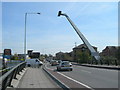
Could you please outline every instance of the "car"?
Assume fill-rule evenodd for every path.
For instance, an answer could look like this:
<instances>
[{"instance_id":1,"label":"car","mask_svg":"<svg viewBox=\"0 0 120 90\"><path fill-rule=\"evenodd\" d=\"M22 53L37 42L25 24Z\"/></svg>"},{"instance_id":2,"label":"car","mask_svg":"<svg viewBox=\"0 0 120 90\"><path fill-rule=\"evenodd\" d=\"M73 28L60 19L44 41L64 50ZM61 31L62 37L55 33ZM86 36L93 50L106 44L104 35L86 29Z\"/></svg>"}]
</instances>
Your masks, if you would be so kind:
<instances>
[{"instance_id":1,"label":"car","mask_svg":"<svg viewBox=\"0 0 120 90\"><path fill-rule=\"evenodd\" d=\"M43 65L43 62L41 61L39 61L39 65Z\"/></svg>"},{"instance_id":2,"label":"car","mask_svg":"<svg viewBox=\"0 0 120 90\"><path fill-rule=\"evenodd\" d=\"M58 61L54 60L53 60L50 62L51 66L55 66L58 65Z\"/></svg>"},{"instance_id":3,"label":"car","mask_svg":"<svg viewBox=\"0 0 120 90\"><path fill-rule=\"evenodd\" d=\"M58 60L58 64L60 64L62 61L63 60Z\"/></svg>"},{"instance_id":4,"label":"car","mask_svg":"<svg viewBox=\"0 0 120 90\"><path fill-rule=\"evenodd\" d=\"M57 65L57 71L63 70L67 70L72 71L73 69L72 64L68 61L63 61L58 64L60 65Z\"/></svg>"}]
</instances>

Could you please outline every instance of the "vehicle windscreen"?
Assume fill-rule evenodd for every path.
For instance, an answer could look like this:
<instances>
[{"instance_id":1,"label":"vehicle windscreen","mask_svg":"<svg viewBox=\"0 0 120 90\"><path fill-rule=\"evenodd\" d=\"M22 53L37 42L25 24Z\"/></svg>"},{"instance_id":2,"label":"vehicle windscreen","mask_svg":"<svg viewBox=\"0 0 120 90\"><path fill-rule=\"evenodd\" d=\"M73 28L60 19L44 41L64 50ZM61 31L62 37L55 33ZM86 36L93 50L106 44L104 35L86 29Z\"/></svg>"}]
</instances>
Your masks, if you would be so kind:
<instances>
[{"instance_id":1,"label":"vehicle windscreen","mask_svg":"<svg viewBox=\"0 0 120 90\"><path fill-rule=\"evenodd\" d=\"M62 65L70 65L69 62L63 62Z\"/></svg>"}]
</instances>

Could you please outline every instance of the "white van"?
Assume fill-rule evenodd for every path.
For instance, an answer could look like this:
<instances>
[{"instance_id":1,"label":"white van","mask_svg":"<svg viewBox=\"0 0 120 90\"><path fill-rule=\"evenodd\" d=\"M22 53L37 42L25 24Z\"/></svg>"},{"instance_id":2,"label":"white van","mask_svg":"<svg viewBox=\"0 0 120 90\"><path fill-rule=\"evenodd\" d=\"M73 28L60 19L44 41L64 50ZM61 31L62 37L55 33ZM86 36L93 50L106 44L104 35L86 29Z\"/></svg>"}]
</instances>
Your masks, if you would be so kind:
<instances>
[{"instance_id":1,"label":"white van","mask_svg":"<svg viewBox=\"0 0 120 90\"><path fill-rule=\"evenodd\" d=\"M29 67L38 67L43 64L40 60L39 62L39 59L26 59L25 62L26 60L26 65Z\"/></svg>"}]
</instances>

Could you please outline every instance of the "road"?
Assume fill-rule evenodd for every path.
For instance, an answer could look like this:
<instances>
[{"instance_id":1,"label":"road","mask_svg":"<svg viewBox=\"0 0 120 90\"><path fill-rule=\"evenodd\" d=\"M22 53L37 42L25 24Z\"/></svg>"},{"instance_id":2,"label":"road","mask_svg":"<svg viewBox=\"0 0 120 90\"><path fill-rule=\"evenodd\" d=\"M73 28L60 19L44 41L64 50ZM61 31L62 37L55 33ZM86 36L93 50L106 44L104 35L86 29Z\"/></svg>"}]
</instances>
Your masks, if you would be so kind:
<instances>
[{"instance_id":1,"label":"road","mask_svg":"<svg viewBox=\"0 0 120 90\"><path fill-rule=\"evenodd\" d=\"M73 78L72 79L82 83L85 85L90 86L92 88L118 88L118 71L116 70L100 69L98 68L92 68L88 67L80 66L73 65L73 71L60 71L55 73L58 73L69 78ZM51 66L48 64L45 66L49 68L52 70L56 70L56 66Z\"/></svg>"}]
</instances>

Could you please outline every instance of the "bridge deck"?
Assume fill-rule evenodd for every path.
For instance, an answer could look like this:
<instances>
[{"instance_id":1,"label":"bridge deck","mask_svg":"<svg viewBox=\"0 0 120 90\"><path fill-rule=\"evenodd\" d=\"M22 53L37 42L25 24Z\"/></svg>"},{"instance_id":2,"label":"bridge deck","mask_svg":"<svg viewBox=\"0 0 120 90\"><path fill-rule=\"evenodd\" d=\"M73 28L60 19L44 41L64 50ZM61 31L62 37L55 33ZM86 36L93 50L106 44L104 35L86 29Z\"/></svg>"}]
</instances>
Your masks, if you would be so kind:
<instances>
[{"instance_id":1,"label":"bridge deck","mask_svg":"<svg viewBox=\"0 0 120 90\"><path fill-rule=\"evenodd\" d=\"M33 68L29 67L29 69L28 67L26 72L20 81L19 86L18 84L18 88L56 88L56 89L60 87L45 73L42 69L43 68Z\"/></svg>"}]
</instances>

